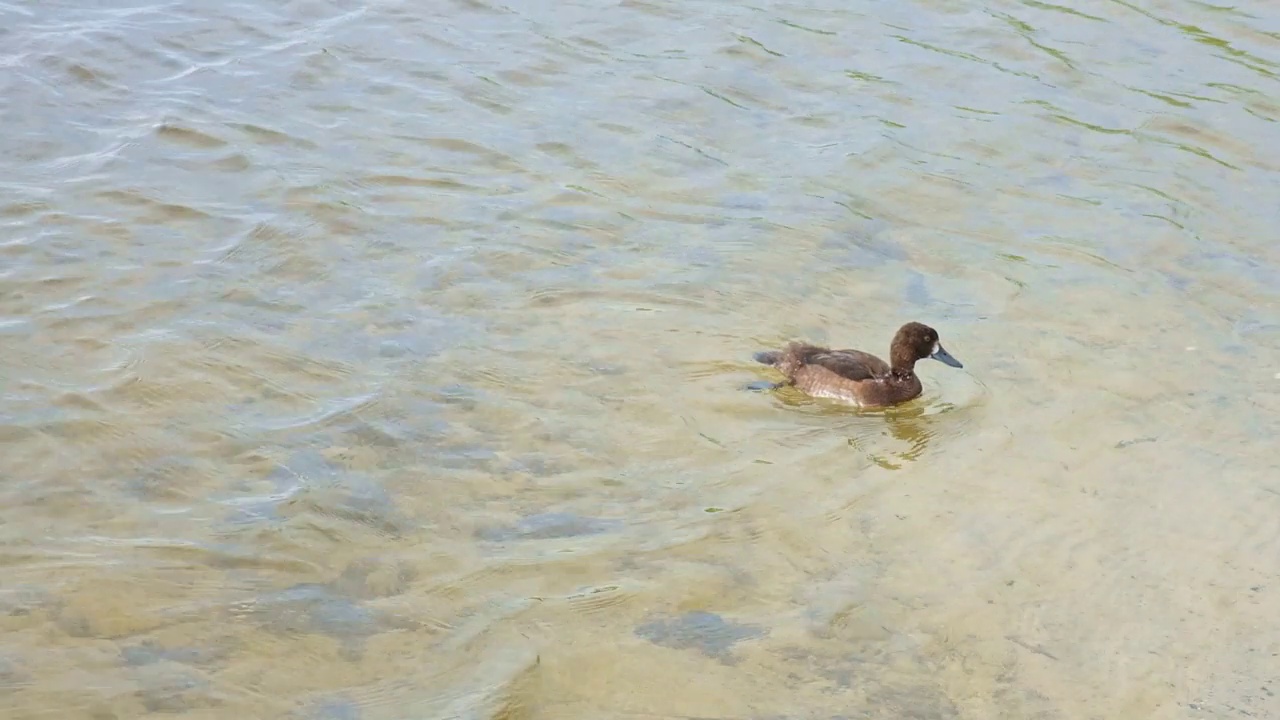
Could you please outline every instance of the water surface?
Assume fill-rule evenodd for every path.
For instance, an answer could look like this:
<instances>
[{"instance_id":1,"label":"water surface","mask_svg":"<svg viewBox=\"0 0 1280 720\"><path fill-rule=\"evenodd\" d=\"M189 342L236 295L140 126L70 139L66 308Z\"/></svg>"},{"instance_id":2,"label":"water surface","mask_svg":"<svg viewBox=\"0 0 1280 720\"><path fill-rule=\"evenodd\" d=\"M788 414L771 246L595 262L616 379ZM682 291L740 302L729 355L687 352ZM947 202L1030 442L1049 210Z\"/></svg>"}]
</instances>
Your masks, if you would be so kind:
<instances>
[{"instance_id":1,"label":"water surface","mask_svg":"<svg viewBox=\"0 0 1280 720\"><path fill-rule=\"evenodd\" d=\"M1280 5L1166 1L530 2L65 3L0 2L0 631L0 713L6 718L618 718L1041 718L1233 718L1280 716L1280 453L1280 202ZM794 338L884 352L895 327L912 318L932 324L966 369L923 363L924 397L894 411L857 414L795 394L744 389L773 376L750 355Z\"/></svg>"}]
</instances>

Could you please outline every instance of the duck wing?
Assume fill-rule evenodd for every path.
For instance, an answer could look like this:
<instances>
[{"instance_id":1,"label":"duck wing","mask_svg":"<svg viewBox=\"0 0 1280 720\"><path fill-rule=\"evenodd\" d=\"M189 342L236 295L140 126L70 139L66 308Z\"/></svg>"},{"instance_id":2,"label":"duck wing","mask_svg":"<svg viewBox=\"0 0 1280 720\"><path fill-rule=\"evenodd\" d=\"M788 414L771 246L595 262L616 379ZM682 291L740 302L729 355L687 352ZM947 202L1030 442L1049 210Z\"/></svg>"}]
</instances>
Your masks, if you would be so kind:
<instances>
[{"instance_id":1,"label":"duck wing","mask_svg":"<svg viewBox=\"0 0 1280 720\"><path fill-rule=\"evenodd\" d=\"M872 379L890 374L890 367L886 362L871 354L857 350L848 349L844 350L833 350L809 354L805 359L805 364L820 366L844 378L855 381Z\"/></svg>"}]
</instances>

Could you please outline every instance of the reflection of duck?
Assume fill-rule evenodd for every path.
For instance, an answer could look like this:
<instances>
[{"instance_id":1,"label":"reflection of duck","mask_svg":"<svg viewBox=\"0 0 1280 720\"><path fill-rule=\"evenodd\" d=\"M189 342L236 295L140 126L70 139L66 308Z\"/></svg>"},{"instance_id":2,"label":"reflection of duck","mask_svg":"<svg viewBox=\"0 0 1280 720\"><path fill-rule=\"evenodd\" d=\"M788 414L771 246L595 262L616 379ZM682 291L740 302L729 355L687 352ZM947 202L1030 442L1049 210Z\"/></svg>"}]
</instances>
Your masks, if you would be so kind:
<instances>
[{"instance_id":1,"label":"reflection of duck","mask_svg":"<svg viewBox=\"0 0 1280 720\"><path fill-rule=\"evenodd\" d=\"M926 408L921 406L914 406L886 411L883 416L889 435L896 440L906 443L908 447L900 451L882 448L877 450L879 443L854 436L848 439L849 446L865 453L870 460L885 469L894 470L900 469L904 463L918 460L937 433L935 426L938 416L926 413Z\"/></svg>"},{"instance_id":2,"label":"reflection of duck","mask_svg":"<svg viewBox=\"0 0 1280 720\"><path fill-rule=\"evenodd\" d=\"M955 368L964 367L941 346L937 331L921 323L909 322L901 327L895 335L890 347L890 364L862 350L833 350L804 343L791 343L784 350L756 353L755 360L781 370L788 382L811 396L840 400L862 407L881 407L901 403L919 396L923 386L913 370L917 359L933 358Z\"/></svg>"}]
</instances>

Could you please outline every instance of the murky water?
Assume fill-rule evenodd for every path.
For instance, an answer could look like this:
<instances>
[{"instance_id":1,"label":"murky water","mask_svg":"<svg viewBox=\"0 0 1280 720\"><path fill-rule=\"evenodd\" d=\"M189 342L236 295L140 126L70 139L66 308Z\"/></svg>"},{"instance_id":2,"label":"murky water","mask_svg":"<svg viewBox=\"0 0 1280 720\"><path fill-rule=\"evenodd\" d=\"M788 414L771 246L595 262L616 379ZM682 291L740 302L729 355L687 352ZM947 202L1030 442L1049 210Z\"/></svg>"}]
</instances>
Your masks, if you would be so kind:
<instances>
[{"instance_id":1,"label":"murky water","mask_svg":"<svg viewBox=\"0 0 1280 720\"><path fill-rule=\"evenodd\" d=\"M758 1L425 2L54 3L0 2L0 477L0 717L25 718L557 718L1038 718L1042 719L1280 717L1280 173L1280 6L1268 2ZM791 393L744 389L771 376L750 354L794 338L882 352L905 320L931 323L966 369L923 363L924 397L892 412L857 413Z\"/></svg>"}]
</instances>

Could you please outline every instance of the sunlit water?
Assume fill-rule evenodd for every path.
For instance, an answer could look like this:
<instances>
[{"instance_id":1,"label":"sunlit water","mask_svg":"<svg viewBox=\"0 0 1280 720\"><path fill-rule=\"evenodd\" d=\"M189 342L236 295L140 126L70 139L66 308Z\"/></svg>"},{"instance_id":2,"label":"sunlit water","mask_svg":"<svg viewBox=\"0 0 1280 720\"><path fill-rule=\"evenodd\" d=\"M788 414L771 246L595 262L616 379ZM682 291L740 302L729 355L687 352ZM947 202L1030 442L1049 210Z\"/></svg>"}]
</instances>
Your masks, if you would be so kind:
<instances>
[{"instance_id":1,"label":"sunlit water","mask_svg":"<svg viewBox=\"0 0 1280 720\"><path fill-rule=\"evenodd\" d=\"M291 2L61 3L0 1L0 714L3 718L460 718L971 719L1256 718L1280 716L1280 564L1280 4L1168 1L768 2ZM883 352L905 320L929 322L966 369L923 362L924 397L896 410L860 414L789 391L748 390L777 377L750 356L794 338Z\"/></svg>"}]
</instances>

